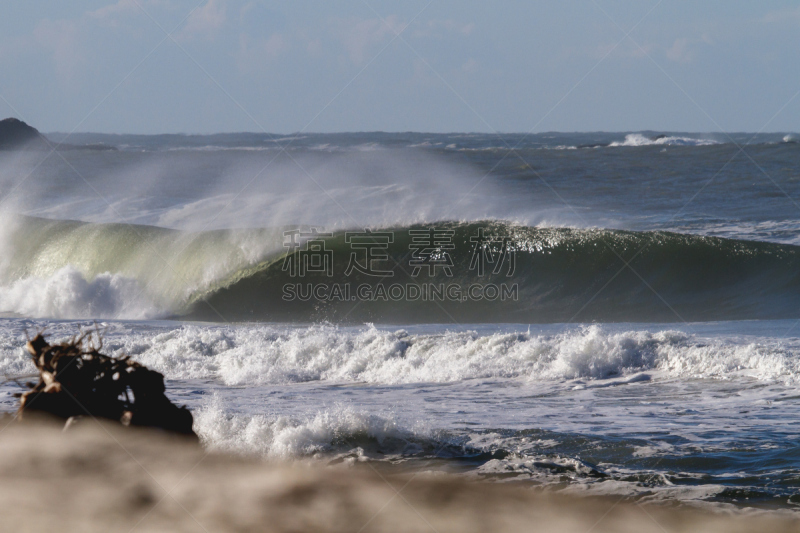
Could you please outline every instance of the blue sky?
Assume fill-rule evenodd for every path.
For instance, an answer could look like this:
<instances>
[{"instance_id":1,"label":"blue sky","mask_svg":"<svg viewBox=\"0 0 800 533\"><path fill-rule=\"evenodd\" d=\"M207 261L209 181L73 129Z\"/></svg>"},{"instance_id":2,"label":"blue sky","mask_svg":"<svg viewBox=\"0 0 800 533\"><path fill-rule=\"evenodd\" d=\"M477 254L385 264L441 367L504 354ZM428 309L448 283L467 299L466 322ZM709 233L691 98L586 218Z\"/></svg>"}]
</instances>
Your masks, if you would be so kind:
<instances>
[{"instance_id":1,"label":"blue sky","mask_svg":"<svg viewBox=\"0 0 800 533\"><path fill-rule=\"evenodd\" d=\"M18 116L44 131L84 131L130 133L261 131L284 133L300 131L481 131L485 132L669 130L674 131L800 131L800 69L800 5L795 1L712 0L696 2L680 0L481 1L463 0L350 1L168 0L30 0L3 3L0 27L0 116Z\"/></svg>"}]
</instances>

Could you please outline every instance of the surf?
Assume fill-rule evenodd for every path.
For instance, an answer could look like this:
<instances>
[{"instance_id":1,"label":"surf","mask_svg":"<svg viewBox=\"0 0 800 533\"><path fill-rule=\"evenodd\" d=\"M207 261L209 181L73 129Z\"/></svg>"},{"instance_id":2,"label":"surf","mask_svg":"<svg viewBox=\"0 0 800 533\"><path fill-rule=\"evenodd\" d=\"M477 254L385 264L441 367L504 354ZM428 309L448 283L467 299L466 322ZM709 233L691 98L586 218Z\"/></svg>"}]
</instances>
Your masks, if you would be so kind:
<instances>
[{"instance_id":1,"label":"surf","mask_svg":"<svg viewBox=\"0 0 800 533\"><path fill-rule=\"evenodd\" d=\"M103 224L18 217L3 230L0 246L4 252L0 267L0 311L29 317L150 319L157 318L222 321L260 321L422 323L478 323L488 321L514 323L591 322L664 322L796 318L800 286L800 246L654 231L528 227L497 221L434 223L350 231L284 227L190 232L143 225ZM291 265L307 247L311 234L329 262L324 271L292 272ZM381 235L383 240L365 271L367 248L352 245L357 236ZM434 231L442 239L427 249L420 242ZM291 234L307 236L289 247ZM450 263L429 260L437 254ZM480 270L478 260L487 262Z\"/></svg>"}]
</instances>

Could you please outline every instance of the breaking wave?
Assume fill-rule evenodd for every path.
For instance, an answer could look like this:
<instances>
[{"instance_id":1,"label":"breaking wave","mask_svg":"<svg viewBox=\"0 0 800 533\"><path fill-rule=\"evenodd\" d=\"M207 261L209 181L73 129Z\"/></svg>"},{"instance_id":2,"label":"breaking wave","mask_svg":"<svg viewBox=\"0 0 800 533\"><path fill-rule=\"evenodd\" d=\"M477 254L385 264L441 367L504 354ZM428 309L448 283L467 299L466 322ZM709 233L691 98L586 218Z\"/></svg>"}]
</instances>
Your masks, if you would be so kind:
<instances>
[{"instance_id":1,"label":"breaking wave","mask_svg":"<svg viewBox=\"0 0 800 533\"><path fill-rule=\"evenodd\" d=\"M694 138L680 136L667 136L665 135L653 137L649 137L639 133L627 134L625 140L620 142L616 141L609 144L609 147L634 147L656 145L681 146L701 146L716 145L721 143L710 139Z\"/></svg>"},{"instance_id":2,"label":"breaking wave","mask_svg":"<svg viewBox=\"0 0 800 533\"><path fill-rule=\"evenodd\" d=\"M510 379L562 383L566 380L583 380L575 386L598 387L584 380L606 380L603 386L665 378L725 378L741 376L790 384L800 382L800 350L794 343L763 340L708 339L673 330L637 331L612 331L600 326L576 327L550 334L521 331L483 333L472 330L419 332L370 326L357 328L329 326L296 327L265 325L229 326L204 326L186 325L168 328L141 328L116 323L105 332L104 350L115 356L130 355L138 361L161 372L170 380L216 380L228 386L244 386L320 382L359 382L376 384L447 383L475 379ZM29 357L23 352L24 334L19 332L0 340L0 373L11 375L24 373ZM65 322L62 333L68 337L74 334L74 326ZM62 335L56 325L47 329L57 339Z\"/></svg>"},{"instance_id":3,"label":"breaking wave","mask_svg":"<svg viewBox=\"0 0 800 533\"><path fill-rule=\"evenodd\" d=\"M446 232L445 242L428 249L427 255L449 254L451 268L423 268L415 275L411 260L420 249L411 233L430 231L428 226L417 225L385 229L392 237L379 252L385 256L370 263L373 270L392 274L379 276L352 268L354 262L365 263L342 230L322 238L331 264L326 272L308 272L303 278L290 270L282 229L224 230L193 233L148 226L98 224L25 218L3 234L0 246L6 253L0 261L0 311L31 317L131 319L173 317L219 321L279 321L416 323L479 322L536 323L579 321L683 321L797 318L800 295L800 246L660 232L636 232L616 230L523 227L498 222L438 223L435 228ZM494 290L472 297L468 290L472 285L504 287L505 297L499 298ZM487 238L478 251L475 240L482 230ZM480 276L477 261L487 261L488 267ZM420 298L418 288L428 291Z\"/></svg>"}]
</instances>

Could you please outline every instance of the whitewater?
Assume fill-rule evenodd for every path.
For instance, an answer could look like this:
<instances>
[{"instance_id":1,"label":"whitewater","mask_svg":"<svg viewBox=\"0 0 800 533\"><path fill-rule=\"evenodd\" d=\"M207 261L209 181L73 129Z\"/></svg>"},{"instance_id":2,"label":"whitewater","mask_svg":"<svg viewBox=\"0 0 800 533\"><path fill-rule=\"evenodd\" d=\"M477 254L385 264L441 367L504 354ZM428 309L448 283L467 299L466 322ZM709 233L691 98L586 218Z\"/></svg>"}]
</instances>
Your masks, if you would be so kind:
<instances>
[{"instance_id":1,"label":"whitewater","mask_svg":"<svg viewBox=\"0 0 800 533\"><path fill-rule=\"evenodd\" d=\"M23 350L26 336L43 330L53 340L68 339L81 330L98 330L109 355L126 355L166 375L169 397L195 411L196 430L207 448L261 457L333 464L383 460L409 471L440 471L492 482L517 482L559 490L705 505L797 509L800 461L797 451L800 371L800 231L795 201L800 194L800 149L792 134L702 135L678 132L513 135L388 133L269 135L243 134L146 136L78 134L69 143L112 146L117 150L73 150L57 155L34 151L0 152L0 371L8 378L0 387L0 409L13 412L23 381L34 370ZM507 287L507 298L496 297L487 287ZM420 288L432 287L424 297L408 297Z\"/></svg>"}]
</instances>

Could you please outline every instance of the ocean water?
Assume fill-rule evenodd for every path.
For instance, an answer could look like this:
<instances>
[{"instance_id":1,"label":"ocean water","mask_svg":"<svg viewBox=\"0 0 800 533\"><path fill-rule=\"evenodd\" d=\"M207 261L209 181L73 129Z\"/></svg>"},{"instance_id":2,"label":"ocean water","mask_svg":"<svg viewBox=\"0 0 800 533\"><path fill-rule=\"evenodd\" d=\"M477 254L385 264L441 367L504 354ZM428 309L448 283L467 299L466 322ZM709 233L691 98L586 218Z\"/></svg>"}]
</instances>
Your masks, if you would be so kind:
<instances>
[{"instance_id":1,"label":"ocean water","mask_svg":"<svg viewBox=\"0 0 800 533\"><path fill-rule=\"evenodd\" d=\"M389 462L411 472L436 470L489 482L517 483L554 490L713 506L797 510L800 500L800 152L794 134L708 134L633 132L517 135L388 133L271 135L245 134L140 136L79 134L66 141L95 148L55 153L32 151L0 152L0 371L8 378L0 387L0 409L12 412L32 366L22 349L26 336L42 330L56 341L96 327L109 354L129 356L165 374L170 397L194 410L196 430L208 448L264 457L322 463Z\"/></svg>"}]
</instances>

